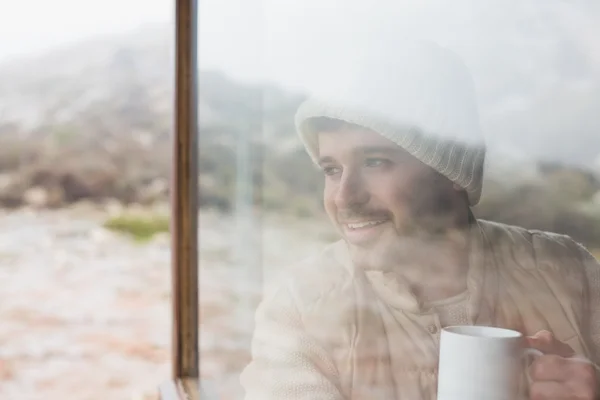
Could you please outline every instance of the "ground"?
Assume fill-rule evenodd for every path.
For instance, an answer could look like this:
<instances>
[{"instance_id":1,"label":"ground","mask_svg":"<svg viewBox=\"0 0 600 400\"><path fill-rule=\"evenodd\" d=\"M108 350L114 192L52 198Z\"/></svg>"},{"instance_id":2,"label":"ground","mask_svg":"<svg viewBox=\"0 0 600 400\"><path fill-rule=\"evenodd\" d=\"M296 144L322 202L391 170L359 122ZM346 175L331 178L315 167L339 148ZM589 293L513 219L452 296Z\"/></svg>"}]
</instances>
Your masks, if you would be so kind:
<instances>
[{"instance_id":1,"label":"ground","mask_svg":"<svg viewBox=\"0 0 600 400\"><path fill-rule=\"evenodd\" d=\"M73 207L69 209L50 211L21 210L0 212L0 322L0 399L49 400L152 399L158 385L170 377L170 245L168 235L157 235L150 242L142 243L102 228L106 213L84 207ZM252 280L252 263L236 267L234 257L236 224L232 216L206 212L200 215L200 292L201 324L200 328L201 370L207 385L222 399L240 399L239 373L247 361L254 305L261 293L261 283L275 271L319 248L331 237L320 222L268 217L262 219L255 241L260 247L255 265L261 269Z\"/></svg>"}]
</instances>

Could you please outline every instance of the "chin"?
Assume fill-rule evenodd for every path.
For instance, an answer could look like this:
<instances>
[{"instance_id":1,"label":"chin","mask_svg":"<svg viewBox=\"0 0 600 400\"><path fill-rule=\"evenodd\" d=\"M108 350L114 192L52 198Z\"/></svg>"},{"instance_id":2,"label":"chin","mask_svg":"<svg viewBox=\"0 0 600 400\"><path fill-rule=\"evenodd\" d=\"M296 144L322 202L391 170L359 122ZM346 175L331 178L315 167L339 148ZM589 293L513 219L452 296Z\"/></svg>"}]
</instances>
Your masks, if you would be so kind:
<instances>
[{"instance_id":1,"label":"chin","mask_svg":"<svg viewBox=\"0 0 600 400\"><path fill-rule=\"evenodd\" d=\"M394 254L398 252L400 245L396 240L391 243L386 240L380 240L373 243L355 245L346 241L352 259L355 264L365 269L379 269L386 268L389 264L389 262L395 258Z\"/></svg>"}]
</instances>

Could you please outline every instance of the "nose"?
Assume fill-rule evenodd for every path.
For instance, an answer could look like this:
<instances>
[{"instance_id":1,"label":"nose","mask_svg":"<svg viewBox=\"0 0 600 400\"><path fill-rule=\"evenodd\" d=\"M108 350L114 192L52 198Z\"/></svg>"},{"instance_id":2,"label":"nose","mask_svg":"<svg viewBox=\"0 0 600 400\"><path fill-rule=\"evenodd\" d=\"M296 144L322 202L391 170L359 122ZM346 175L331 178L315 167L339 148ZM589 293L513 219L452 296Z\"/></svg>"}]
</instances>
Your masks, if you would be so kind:
<instances>
[{"instance_id":1,"label":"nose","mask_svg":"<svg viewBox=\"0 0 600 400\"><path fill-rule=\"evenodd\" d=\"M348 209L352 209L365 204L369 202L370 196L368 189L364 180L360 173L355 172L345 169L337 188L335 199L336 206L339 210Z\"/></svg>"}]
</instances>

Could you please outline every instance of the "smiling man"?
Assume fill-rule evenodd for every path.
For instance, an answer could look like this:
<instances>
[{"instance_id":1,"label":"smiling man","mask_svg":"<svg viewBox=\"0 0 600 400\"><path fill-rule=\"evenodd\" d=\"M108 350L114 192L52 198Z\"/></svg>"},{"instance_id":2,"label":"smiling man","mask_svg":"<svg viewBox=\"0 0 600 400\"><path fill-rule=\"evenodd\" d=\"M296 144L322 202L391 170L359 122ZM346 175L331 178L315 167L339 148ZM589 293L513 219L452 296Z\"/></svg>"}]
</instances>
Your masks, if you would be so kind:
<instances>
[{"instance_id":1,"label":"smiling man","mask_svg":"<svg viewBox=\"0 0 600 400\"><path fill-rule=\"evenodd\" d=\"M483 325L516 329L528 337L529 345L545 353L531 364L530 399L595 399L598 393L595 368L600 346L600 266L587 250L566 236L474 219L471 209L481 197L485 146L478 118L473 83L462 61L449 51L429 42L411 42L395 49L396 57L369 58L362 69L334 97L307 100L296 113L296 126L309 155L321 169L325 178L324 208L343 239L293 267L288 276L267 295L258 309L252 361L241 376L248 400L281 399L436 399L440 329L450 325Z\"/></svg>"},{"instance_id":2,"label":"smiling man","mask_svg":"<svg viewBox=\"0 0 600 400\"><path fill-rule=\"evenodd\" d=\"M317 162L325 174L325 210L344 239L353 263L365 270L380 270L392 272L398 265L402 265L402 278L410 284L417 297L423 300L431 300L464 290L465 279L445 279L455 275L464 275L467 263L466 238L469 219L466 193L458 186L430 167L426 165L390 140L370 130L334 119L314 118L306 128L318 133L319 154ZM425 286L426 277L432 277Z\"/></svg>"}]
</instances>

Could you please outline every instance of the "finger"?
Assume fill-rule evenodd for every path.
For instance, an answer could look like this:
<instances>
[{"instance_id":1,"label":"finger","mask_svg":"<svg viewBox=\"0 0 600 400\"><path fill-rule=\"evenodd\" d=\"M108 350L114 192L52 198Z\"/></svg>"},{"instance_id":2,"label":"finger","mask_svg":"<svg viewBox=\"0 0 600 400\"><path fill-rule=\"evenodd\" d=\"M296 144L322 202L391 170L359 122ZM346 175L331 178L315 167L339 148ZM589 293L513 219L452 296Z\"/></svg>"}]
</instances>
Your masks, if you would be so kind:
<instances>
[{"instance_id":1,"label":"finger","mask_svg":"<svg viewBox=\"0 0 600 400\"><path fill-rule=\"evenodd\" d=\"M534 335L525 337L528 346L542 351L547 348L551 347L554 338L550 332L546 331L539 331Z\"/></svg>"},{"instance_id":2,"label":"finger","mask_svg":"<svg viewBox=\"0 0 600 400\"><path fill-rule=\"evenodd\" d=\"M549 343L553 341L555 339L553 334L550 331L546 330L539 330L534 336L533 334L533 338L539 339L539 340L548 342Z\"/></svg>"},{"instance_id":3,"label":"finger","mask_svg":"<svg viewBox=\"0 0 600 400\"><path fill-rule=\"evenodd\" d=\"M597 386L597 380L596 369L592 363L577 359L567 359L567 370L566 375L569 377L568 380L571 386L578 392L582 392L579 396L587 394L591 391L595 393Z\"/></svg>"},{"instance_id":4,"label":"finger","mask_svg":"<svg viewBox=\"0 0 600 400\"><path fill-rule=\"evenodd\" d=\"M563 384L558 382L550 381L535 381L530 385L529 392L529 396L530 400L547 400L551 399L555 400L570 399L571 395L570 390Z\"/></svg>"},{"instance_id":5,"label":"finger","mask_svg":"<svg viewBox=\"0 0 600 400\"><path fill-rule=\"evenodd\" d=\"M566 359L556 356L544 356L535 361L530 368L530 376L532 380L531 388L541 386L541 388L535 389L541 391L538 395L545 395L545 390L558 384L562 389L556 391L553 398L559 398L567 393L568 398L587 399L593 399L595 395L597 384L596 374L594 366L588 362L581 362L580 360Z\"/></svg>"},{"instance_id":6,"label":"finger","mask_svg":"<svg viewBox=\"0 0 600 400\"><path fill-rule=\"evenodd\" d=\"M568 363L564 358L554 355L544 355L535 359L529 368L531 378L535 381L555 381L559 382L569 378L568 373L570 372Z\"/></svg>"},{"instance_id":7,"label":"finger","mask_svg":"<svg viewBox=\"0 0 600 400\"><path fill-rule=\"evenodd\" d=\"M551 355L555 355L560 356L566 358L571 357L576 354L573 349L567 344L563 343L559 341L555 341L551 343L541 340L541 341L535 338L527 338L527 346L538 350L545 354Z\"/></svg>"},{"instance_id":8,"label":"finger","mask_svg":"<svg viewBox=\"0 0 600 400\"><path fill-rule=\"evenodd\" d=\"M558 340L548 331L541 331L532 336L526 337L527 345L532 348L536 349L546 354L551 354L563 357L572 357L575 353L571 346Z\"/></svg>"},{"instance_id":9,"label":"finger","mask_svg":"<svg viewBox=\"0 0 600 400\"><path fill-rule=\"evenodd\" d=\"M559 400L566 399L570 400L574 399L591 400L595 399L595 392L593 386L576 386L578 387L568 386L557 382L549 381L545 381L543 382L535 382L531 384L529 391L529 396L530 400L550 400L548 399Z\"/></svg>"},{"instance_id":10,"label":"finger","mask_svg":"<svg viewBox=\"0 0 600 400\"><path fill-rule=\"evenodd\" d=\"M565 358L554 355L543 355L534 360L529 368L531 378L535 380L544 380L567 381L573 380L588 383L596 380L596 371L594 366L589 360L574 358Z\"/></svg>"}]
</instances>

